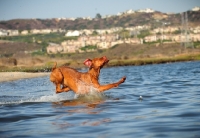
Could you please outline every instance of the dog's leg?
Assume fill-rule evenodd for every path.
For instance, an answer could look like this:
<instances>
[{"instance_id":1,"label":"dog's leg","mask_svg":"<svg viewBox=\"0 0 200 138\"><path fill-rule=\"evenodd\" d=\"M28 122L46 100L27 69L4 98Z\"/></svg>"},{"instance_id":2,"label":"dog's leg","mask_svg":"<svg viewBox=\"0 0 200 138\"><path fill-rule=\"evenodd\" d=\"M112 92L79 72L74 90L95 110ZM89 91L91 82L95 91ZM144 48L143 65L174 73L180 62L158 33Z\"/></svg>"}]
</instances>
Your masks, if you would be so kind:
<instances>
[{"instance_id":1,"label":"dog's leg","mask_svg":"<svg viewBox=\"0 0 200 138\"><path fill-rule=\"evenodd\" d=\"M100 92L104 92L102 91L108 90L112 88L117 87L126 80L126 77L122 77L124 78L121 78L119 82L114 83L105 85L100 85L97 87L99 91Z\"/></svg>"},{"instance_id":2,"label":"dog's leg","mask_svg":"<svg viewBox=\"0 0 200 138\"><path fill-rule=\"evenodd\" d=\"M61 84L56 84L56 94L64 92L66 92L70 91L70 88L66 86L65 85L62 89L60 88Z\"/></svg>"},{"instance_id":3,"label":"dog's leg","mask_svg":"<svg viewBox=\"0 0 200 138\"><path fill-rule=\"evenodd\" d=\"M63 92L67 92L71 90L69 87L64 85L62 88Z\"/></svg>"}]
</instances>

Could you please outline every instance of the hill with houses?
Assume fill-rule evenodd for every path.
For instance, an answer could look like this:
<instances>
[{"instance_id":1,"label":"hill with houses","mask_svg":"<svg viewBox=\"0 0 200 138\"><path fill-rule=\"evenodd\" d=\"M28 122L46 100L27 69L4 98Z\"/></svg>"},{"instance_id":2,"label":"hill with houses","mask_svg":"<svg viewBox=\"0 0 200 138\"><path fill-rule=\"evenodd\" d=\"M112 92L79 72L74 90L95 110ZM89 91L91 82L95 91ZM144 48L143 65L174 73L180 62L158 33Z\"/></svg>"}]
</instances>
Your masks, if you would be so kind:
<instances>
[{"instance_id":1,"label":"hill with houses","mask_svg":"<svg viewBox=\"0 0 200 138\"><path fill-rule=\"evenodd\" d=\"M196 7L191 10L183 13L164 13L150 9L140 10L136 11L130 10L113 15L101 17L101 15L97 14L96 18L68 18L40 19L15 19L7 21L0 21L0 58L5 58L1 64L7 63L7 59L9 59L8 63L23 64L25 63L33 65L37 63L42 63L47 59L42 59L46 56L52 58L58 56L76 59L82 58L88 54L93 57L102 53L106 54L114 59L124 58L123 59L138 57L136 58L145 57L157 57L158 55L165 56L187 53L188 51L181 48L191 47L196 48L192 50L192 53L199 52L200 44L200 7ZM29 57L29 60L24 60L24 57L30 56L32 55L42 56L38 58ZM188 22L183 21L183 17L187 16ZM167 49L169 54L165 55ZM171 55L170 53L174 51L177 51ZM181 47L181 43L185 46L186 47ZM184 28L187 28L187 33ZM123 48L129 49L128 51ZM108 50L108 53L104 52Z\"/></svg>"}]
</instances>

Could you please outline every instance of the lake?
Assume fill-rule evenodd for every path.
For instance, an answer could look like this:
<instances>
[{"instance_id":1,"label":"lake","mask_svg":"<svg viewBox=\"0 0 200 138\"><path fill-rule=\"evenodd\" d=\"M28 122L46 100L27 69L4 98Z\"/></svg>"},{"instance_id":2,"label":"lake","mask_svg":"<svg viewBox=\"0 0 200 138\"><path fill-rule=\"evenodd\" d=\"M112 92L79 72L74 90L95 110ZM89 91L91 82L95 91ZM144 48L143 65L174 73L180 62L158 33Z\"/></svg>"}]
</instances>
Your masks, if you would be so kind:
<instances>
[{"instance_id":1,"label":"lake","mask_svg":"<svg viewBox=\"0 0 200 138\"><path fill-rule=\"evenodd\" d=\"M200 61L194 62L185 62L151 65L102 68L100 78L100 83L105 84L118 81L123 76L127 76L127 80L117 88L111 89L102 94L98 94L92 91L91 95L81 96L77 96L72 92L55 94L55 86L49 81L49 77L43 77L0 83L0 137L50 137L68 137L105 138L116 137L131 138L136 137L149 138L153 137L180 138L200 138Z\"/></svg>"}]
</instances>

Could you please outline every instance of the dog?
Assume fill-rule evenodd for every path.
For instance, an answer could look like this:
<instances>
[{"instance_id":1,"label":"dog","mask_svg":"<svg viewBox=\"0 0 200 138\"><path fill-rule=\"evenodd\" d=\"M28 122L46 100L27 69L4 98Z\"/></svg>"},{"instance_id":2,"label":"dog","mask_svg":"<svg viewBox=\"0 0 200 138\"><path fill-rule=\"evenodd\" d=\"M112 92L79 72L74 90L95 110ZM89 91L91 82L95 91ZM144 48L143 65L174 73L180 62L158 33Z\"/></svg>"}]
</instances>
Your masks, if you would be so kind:
<instances>
[{"instance_id":1,"label":"dog","mask_svg":"<svg viewBox=\"0 0 200 138\"><path fill-rule=\"evenodd\" d=\"M99 92L103 92L112 88L117 87L122 83L124 83L126 79L126 77L122 77L118 82L110 84L102 85L100 85L98 80L99 78L101 68L109 62L109 61L106 56L103 56L103 57L91 59L86 59L83 64L90 68L89 69L88 72L78 72L78 71L74 69L69 67L63 66L56 68L57 64L56 62L53 68L50 76L50 81L54 83L56 87L56 91L57 95L58 93L67 92L71 90L77 94L85 94L90 92L91 88L93 88Z\"/></svg>"}]
</instances>

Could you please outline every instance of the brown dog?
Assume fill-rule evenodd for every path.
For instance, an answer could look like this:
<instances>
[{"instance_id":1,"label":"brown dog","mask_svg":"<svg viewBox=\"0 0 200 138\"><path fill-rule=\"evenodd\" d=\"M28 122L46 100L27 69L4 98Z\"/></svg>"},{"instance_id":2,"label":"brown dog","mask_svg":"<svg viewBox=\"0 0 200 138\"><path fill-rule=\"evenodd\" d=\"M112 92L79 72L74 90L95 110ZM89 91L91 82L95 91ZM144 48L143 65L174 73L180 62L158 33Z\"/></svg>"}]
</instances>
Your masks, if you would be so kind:
<instances>
[{"instance_id":1,"label":"brown dog","mask_svg":"<svg viewBox=\"0 0 200 138\"><path fill-rule=\"evenodd\" d=\"M106 90L110 89L114 87L118 87L119 85L125 81L126 77L121 78L118 82L110 84L104 85L100 85L98 81L100 70L105 64L109 62L109 61L105 56L100 58L95 58L92 60L90 59L86 59L84 62L85 65L89 67L89 71L84 73L79 72L76 70L65 66L56 68L57 62L55 65L52 69L52 72L50 76L50 80L56 85L56 93L67 92L70 90L74 91L76 93L81 94L85 94L91 91L91 88L93 88L99 92L102 92ZM62 85L62 89L61 87Z\"/></svg>"}]
</instances>

